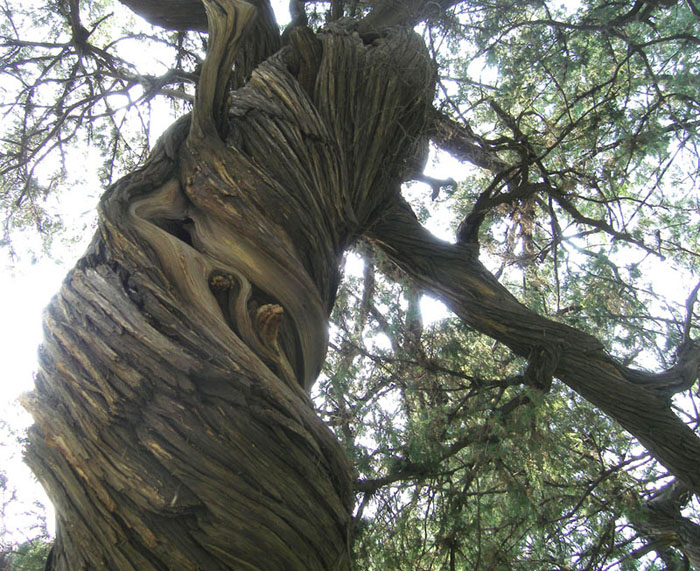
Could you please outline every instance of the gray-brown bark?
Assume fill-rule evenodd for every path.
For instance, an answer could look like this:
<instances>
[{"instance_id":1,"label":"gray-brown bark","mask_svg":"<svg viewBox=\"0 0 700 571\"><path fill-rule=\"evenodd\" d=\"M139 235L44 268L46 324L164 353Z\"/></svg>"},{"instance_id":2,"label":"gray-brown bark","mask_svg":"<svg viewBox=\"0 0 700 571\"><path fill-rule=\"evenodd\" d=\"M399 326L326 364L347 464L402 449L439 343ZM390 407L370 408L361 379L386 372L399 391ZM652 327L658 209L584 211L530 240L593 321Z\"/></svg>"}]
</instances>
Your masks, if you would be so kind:
<instances>
[{"instance_id":1,"label":"gray-brown bark","mask_svg":"<svg viewBox=\"0 0 700 571\"><path fill-rule=\"evenodd\" d=\"M98 233L90 249L69 276L48 309L36 389L25 401L36 419L26 457L57 507L58 529L51 569L346 569L349 565L351 478L343 450L315 414L306 393L317 374L326 351L327 316L334 299L340 258L349 241L389 202L425 122L425 112L432 97L433 71L421 42L412 32L395 32L373 45L364 45L359 36L341 28L318 37L299 29L286 49L257 68L248 84L233 94L227 117L220 112L232 54L241 39L237 24L246 19L246 4L234 1L208 2L212 36L192 120L182 119L165 135L144 167L112 186L101 201Z\"/></svg>"},{"instance_id":2,"label":"gray-brown bark","mask_svg":"<svg viewBox=\"0 0 700 571\"><path fill-rule=\"evenodd\" d=\"M676 547L687 559L688 563L696 569L700 569L700 526L681 515L681 509L687 502L690 496L689 490L684 486L674 482L662 489L655 498L634 510L637 517L632 520L635 528L650 541L649 543L658 553L669 547Z\"/></svg>"},{"instance_id":3,"label":"gray-brown bark","mask_svg":"<svg viewBox=\"0 0 700 571\"><path fill-rule=\"evenodd\" d=\"M167 9L163 9L163 0L119 0L125 5L152 24L168 29L184 31L189 30L205 31L207 27L207 19L203 3L198 0L169 0Z\"/></svg>"}]
</instances>

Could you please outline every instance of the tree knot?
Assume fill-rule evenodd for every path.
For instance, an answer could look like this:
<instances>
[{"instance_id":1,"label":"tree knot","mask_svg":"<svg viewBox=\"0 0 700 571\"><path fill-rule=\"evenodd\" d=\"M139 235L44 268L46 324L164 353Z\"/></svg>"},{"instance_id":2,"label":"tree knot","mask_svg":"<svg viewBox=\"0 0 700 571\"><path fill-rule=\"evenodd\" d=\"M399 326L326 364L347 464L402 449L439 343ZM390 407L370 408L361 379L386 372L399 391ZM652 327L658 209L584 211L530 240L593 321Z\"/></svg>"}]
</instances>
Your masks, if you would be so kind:
<instances>
[{"instance_id":1,"label":"tree knot","mask_svg":"<svg viewBox=\"0 0 700 571\"><path fill-rule=\"evenodd\" d=\"M256 312L254 320L255 324L255 328L263 345L269 348L273 348L277 346L277 341L279 332L284 316L284 310L282 306L277 304L266 304L259 307Z\"/></svg>"},{"instance_id":2,"label":"tree knot","mask_svg":"<svg viewBox=\"0 0 700 571\"><path fill-rule=\"evenodd\" d=\"M209 284L210 288L214 293L227 291L233 287L234 283L234 279L232 275L220 274L216 273L211 275L209 279Z\"/></svg>"},{"instance_id":3,"label":"tree knot","mask_svg":"<svg viewBox=\"0 0 700 571\"><path fill-rule=\"evenodd\" d=\"M537 346L532 349L528 358L528 364L524 376L524 382L528 385L545 392L549 391L553 380L553 376L559 362L561 352L561 348L548 346Z\"/></svg>"}]
</instances>

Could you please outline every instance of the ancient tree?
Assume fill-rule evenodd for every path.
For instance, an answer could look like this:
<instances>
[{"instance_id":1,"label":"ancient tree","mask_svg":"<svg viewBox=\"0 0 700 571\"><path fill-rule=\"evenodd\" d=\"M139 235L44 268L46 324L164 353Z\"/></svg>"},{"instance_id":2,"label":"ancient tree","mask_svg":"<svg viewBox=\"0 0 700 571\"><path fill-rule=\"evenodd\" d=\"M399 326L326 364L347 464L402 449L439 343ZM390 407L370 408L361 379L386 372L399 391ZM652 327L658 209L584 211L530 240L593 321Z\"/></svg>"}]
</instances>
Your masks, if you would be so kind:
<instances>
[{"instance_id":1,"label":"ancient tree","mask_svg":"<svg viewBox=\"0 0 700 571\"><path fill-rule=\"evenodd\" d=\"M636 538L662 557L698 564L698 526L680 511L700 489L700 439L697 422L680 416L673 395L693 392L700 362L694 314L697 285L689 294L665 371L650 373L618 353L611 327L605 339L575 317L586 309L582 303L565 306L560 261L568 240L589 256L592 236L664 259L661 229L632 231L620 206L627 199L637 208L668 208L661 199L641 197L628 188L613 197L576 159L586 153L617 183L614 169L657 140L683 132L686 142L697 125L697 101L668 87L645 49L666 43L697 46L697 9L691 1L672 6L640 1L627 9L597 4L578 20L561 21L546 8L501 6L503 20L484 19L478 30L487 45L499 34L546 29L564 47L558 56L575 63L592 36L603 46L624 45L629 59L614 70L600 68L596 88L566 88L553 70L546 84L567 103L566 112L554 112L554 99L528 109L526 88L471 102L474 118L466 118L467 93L449 93L439 66L451 66L447 48L435 46L436 29L453 42L483 6L451 0L321 3L326 22L312 21L318 3L292 2L294 20L280 35L268 0L124 1L134 12L167 29L207 31L206 59L194 70L162 78L155 91L190 80L196 87L191 112L174 122L140 166L110 186L101 199L96 236L47 310L36 388L24 401L35 418L26 457L57 507L58 529L50 569L350 569L354 537L362 537L365 505L394 484L424 486L444 503L445 520L428 534L444 568L496 568L544 551L527 529L510 544L468 552L469 503L482 501L474 482L506 482L504 494L532 496L538 487L523 486L518 471L501 481L487 470L507 471L506 442L513 435L563 429L545 417L552 402L588 402L616 434L630 433L670 475L662 492L641 498L623 475L629 458L601 448L580 455L597 466L599 479L588 480L572 465L570 477L584 483L572 508L535 507L541 528L557 526L607 484ZM446 194L447 182L422 175L430 143L481 169L483 185L471 199L451 244L428 233L402 193L402 184L419 178L432 184L433 199ZM457 317L452 339L484 357L483 338L511 356L496 380L463 368L458 348L431 356L417 309L423 292L440 299ZM330 315L339 294L343 256L353 246L366 254L366 275L351 318L339 316L344 342L336 343L327 378L337 379L335 408L320 418L309 396L327 357ZM384 464L346 450L356 442L361 406L390 384L400 389L394 405L413 427L409 443L383 445ZM530 287L514 293L504 273L490 269L481 255L501 218L513 223L506 241L524 283L541 283L533 268L547 259L557 310L545 311ZM401 340L392 358L381 357L387 373L349 407L348 371L358 359L381 361L361 339L370 323ZM631 134L606 128L617 82L648 72L656 82ZM109 54L92 43L76 2L61 3L72 31L70 46L80 58L98 60L121 82L128 75ZM389 323L373 296L380 287L374 269L402 284L399 325ZM595 527L596 542L582 551L592 569L618 548L617 511L610 527ZM574 130L609 129L591 144L579 138L576 153L565 145ZM687 30L664 33L660 21L670 9ZM497 123L501 137L480 136L471 120ZM650 116L676 100L672 123ZM684 249L691 276L698 260L694 242ZM347 286L342 286L342 307L353 307ZM540 476L545 487L558 487L552 474ZM620 153L616 160L602 165L603 153ZM526 52L513 41L512 61ZM658 35L643 43L639 30ZM585 229L573 238L564 226ZM596 258L602 271L615 262ZM407 495L395 505L413 506Z\"/></svg>"}]
</instances>

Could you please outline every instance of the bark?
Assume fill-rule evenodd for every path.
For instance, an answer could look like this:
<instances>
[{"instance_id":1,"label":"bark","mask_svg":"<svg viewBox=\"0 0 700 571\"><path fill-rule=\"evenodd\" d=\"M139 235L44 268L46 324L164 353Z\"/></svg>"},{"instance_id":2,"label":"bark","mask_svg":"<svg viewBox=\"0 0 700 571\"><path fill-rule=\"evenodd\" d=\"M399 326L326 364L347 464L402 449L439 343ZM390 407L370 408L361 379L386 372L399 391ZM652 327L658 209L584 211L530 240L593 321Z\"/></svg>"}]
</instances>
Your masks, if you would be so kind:
<instances>
[{"instance_id":1,"label":"bark","mask_svg":"<svg viewBox=\"0 0 700 571\"><path fill-rule=\"evenodd\" d=\"M207 30L207 19L203 2L199 0L169 0L167 10L163 10L163 0L119 0L124 4L151 24L173 30L184 31L190 30L203 31Z\"/></svg>"},{"instance_id":2,"label":"bark","mask_svg":"<svg viewBox=\"0 0 700 571\"><path fill-rule=\"evenodd\" d=\"M361 35L367 35L378 34L383 29L395 26L403 26L412 27L421 22L443 16L446 10L459 3L462 0L376 0L371 2L373 9L358 26L358 30Z\"/></svg>"},{"instance_id":3,"label":"bark","mask_svg":"<svg viewBox=\"0 0 700 571\"><path fill-rule=\"evenodd\" d=\"M538 315L519 303L478 260L476 246L446 243L436 238L421 226L407 204L398 199L371 230L369 235L389 257L428 292L444 301L449 308L473 328L505 344L517 354L529 359L528 373L538 371L532 385L545 389L552 376L556 377L612 418L633 435L666 467L696 493L700 493L700 472L697 467L700 456L700 437L677 417L669 407L669 390L674 387L686 387L697 378L698 352L691 350L678 366L654 376L622 366L607 354L601 343L588 334Z\"/></svg>"},{"instance_id":4,"label":"bark","mask_svg":"<svg viewBox=\"0 0 700 571\"><path fill-rule=\"evenodd\" d=\"M353 30L338 28L318 36L297 28L285 49L258 67L245 87L234 92L226 108L230 63L245 38L241 25L253 14L244 1L207 1L211 36L192 118L182 118L164 136L145 165L110 188L100 202L98 234L45 313L45 335L35 389L24 401L37 422L30 432L27 459L56 506L58 526L49 569L349 569L352 478L344 450L315 414L307 394L325 357L328 314L334 300L342 251L392 199L417 143L434 90L433 70L421 40L411 32L398 30L367 46Z\"/></svg>"},{"instance_id":5,"label":"bark","mask_svg":"<svg viewBox=\"0 0 700 571\"><path fill-rule=\"evenodd\" d=\"M633 525L649 542L647 547L639 551L638 558L648 549L653 549L662 556L671 547L678 549L685 557L690 565L695 569L700 569L700 526L689 519L682 516L681 509L691 499L687 488L674 482L661 490L654 499L633 508L631 521Z\"/></svg>"},{"instance_id":6,"label":"bark","mask_svg":"<svg viewBox=\"0 0 700 571\"><path fill-rule=\"evenodd\" d=\"M110 188L101 201L98 235L45 313L45 334L35 391L25 400L35 419L26 457L57 508L58 528L50 569L348 569L352 480L348 462L336 439L315 415L307 394L326 353L327 318L334 301L342 252L359 234L368 233L418 284L444 300L465 322L531 360L525 377L543 391L554 374L625 427L692 489L700 492L700 439L667 408L668 387L685 386L697 368L697 359L689 359L678 369L653 379L621 366L589 335L529 312L486 271L470 246L441 243L425 232L399 198L399 183L416 167L434 87L433 70L421 41L411 32L385 27L413 23L455 2L410 1L410 14L378 8L353 29L351 23L337 23L318 36L301 25L288 31L285 47L261 64L281 43L271 25L268 0L256 0L259 16L246 37L242 26L253 14L241 0L206 0L211 36L192 118L183 118L164 136L145 165ZM128 0L144 15L146 0ZM229 98L229 80L238 88Z\"/></svg>"},{"instance_id":7,"label":"bark","mask_svg":"<svg viewBox=\"0 0 700 571\"><path fill-rule=\"evenodd\" d=\"M234 75L232 83L234 88L242 86L248 79L257 65L278 51L281 45L279 29L269 0L246 0L256 8L256 17L242 46L236 53ZM199 31L204 32L208 30L207 16L202 0L169 0L166 10L163 6L163 0L121 0L119 1L151 24L172 30L183 31Z\"/></svg>"}]
</instances>

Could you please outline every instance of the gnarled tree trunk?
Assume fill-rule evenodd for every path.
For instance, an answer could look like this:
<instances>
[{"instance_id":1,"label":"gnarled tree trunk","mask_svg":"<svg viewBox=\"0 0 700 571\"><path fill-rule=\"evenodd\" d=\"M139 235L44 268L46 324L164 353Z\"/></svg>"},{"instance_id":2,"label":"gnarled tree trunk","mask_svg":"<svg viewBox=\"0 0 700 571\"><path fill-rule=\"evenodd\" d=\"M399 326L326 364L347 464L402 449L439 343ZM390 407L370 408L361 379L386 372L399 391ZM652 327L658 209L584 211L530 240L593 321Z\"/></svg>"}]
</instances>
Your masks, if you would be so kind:
<instances>
[{"instance_id":1,"label":"gnarled tree trunk","mask_svg":"<svg viewBox=\"0 0 700 571\"><path fill-rule=\"evenodd\" d=\"M145 166L110 188L101 201L98 234L48 309L36 389L26 401L37 422L30 435L28 460L55 504L58 516L57 540L49 566L54 569L348 569L352 495L350 470L343 450L314 412L307 394L326 352L327 317L334 299L342 250L393 197L422 130L433 89L433 72L419 37L399 30L367 46L353 30L339 27L317 37L304 27L293 30L287 47L258 67L247 84L227 99L227 85L236 48L254 12L247 3L235 0L205 1L209 17L210 44L192 117L180 120L164 135Z\"/></svg>"},{"instance_id":2,"label":"gnarled tree trunk","mask_svg":"<svg viewBox=\"0 0 700 571\"><path fill-rule=\"evenodd\" d=\"M27 458L56 505L59 522L51 569L348 569L353 478L345 454L334 437L315 415L307 394L326 352L327 317L334 300L341 254L360 233L370 237L423 288L441 298L469 325L503 343L530 361L525 381L544 391L555 375L626 428L693 491L700 491L700 438L668 408L669 396L696 379L700 353L690 351L672 370L651 377L619 364L590 335L541 317L525 308L486 271L469 245L443 243L428 235L399 196L399 186L415 166L433 95L433 71L421 40L408 30L379 28L406 25L453 4L455 0L380 1L365 20L333 24L320 35L301 25L288 30L283 48L267 0L206 0L208 25L196 14L195 27L210 30L209 53L203 67L193 116L180 119L163 137L145 165L110 188L101 202L98 234L46 312L46 333L35 392L25 401L35 418ZM154 18L179 29L195 0L178 0L172 12ZM122 0L150 15L155 0ZM671 525L650 512L651 535ZM494 157L476 156L475 164L498 170ZM686 526L672 538L682 546L691 537ZM459 139L441 145L459 152Z\"/></svg>"}]
</instances>

